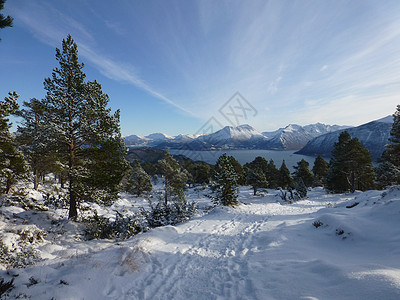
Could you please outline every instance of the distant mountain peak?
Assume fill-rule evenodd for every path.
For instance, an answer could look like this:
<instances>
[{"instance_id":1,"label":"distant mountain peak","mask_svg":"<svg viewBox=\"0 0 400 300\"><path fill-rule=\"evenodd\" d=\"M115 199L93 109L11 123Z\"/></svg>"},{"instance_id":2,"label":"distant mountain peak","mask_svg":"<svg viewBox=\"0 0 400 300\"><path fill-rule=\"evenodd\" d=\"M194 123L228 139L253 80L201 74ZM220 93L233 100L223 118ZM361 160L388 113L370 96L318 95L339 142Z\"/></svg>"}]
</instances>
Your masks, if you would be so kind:
<instances>
[{"instance_id":1,"label":"distant mountain peak","mask_svg":"<svg viewBox=\"0 0 400 300\"><path fill-rule=\"evenodd\" d=\"M145 136L145 138L153 140L161 140L172 139L174 138L163 133L152 133L152 134Z\"/></svg>"},{"instance_id":2,"label":"distant mountain peak","mask_svg":"<svg viewBox=\"0 0 400 300\"><path fill-rule=\"evenodd\" d=\"M243 124L238 126L235 128L246 130L250 130L254 131L255 129L251 126L247 124Z\"/></svg>"}]
</instances>

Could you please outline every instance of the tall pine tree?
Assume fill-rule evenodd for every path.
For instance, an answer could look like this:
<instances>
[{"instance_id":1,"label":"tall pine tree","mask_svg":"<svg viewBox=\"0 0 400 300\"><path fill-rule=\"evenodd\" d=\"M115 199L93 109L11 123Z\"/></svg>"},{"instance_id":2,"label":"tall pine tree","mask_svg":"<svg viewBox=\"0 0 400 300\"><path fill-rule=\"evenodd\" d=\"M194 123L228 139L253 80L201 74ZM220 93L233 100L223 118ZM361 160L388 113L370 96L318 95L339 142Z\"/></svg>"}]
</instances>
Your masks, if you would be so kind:
<instances>
[{"instance_id":1,"label":"tall pine tree","mask_svg":"<svg viewBox=\"0 0 400 300\"><path fill-rule=\"evenodd\" d=\"M389 142L386 146L381 159L382 163L376 168L378 186L383 187L390 185L400 184L400 105L398 105L396 111L393 115L393 122L390 134Z\"/></svg>"},{"instance_id":2,"label":"tall pine tree","mask_svg":"<svg viewBox=\"0 0 400 300\"><path fill-rule=\"evenodd\" d=\"M134 166L132 171L131 182L131 186L129 190L138 197L139 197L144 193L148 193L152 191L152 185L150 177L141 166L137 159L135 161Z\"/></svg>"},{"instance_id":3,"label":"tall pine tree","mask_svg":"<svg viewBox=\"0 0 400 300\"><path fill-rule=\"evenodd\" d=\"M225 153L219 157L214 168L213 179L213 188L216 192L215 201L217 204L221 204L225 206L233 206L238 204L238 176L232 163L232 159Z\"/></svg>"},{"instance_id":4,"label":"tall pine tree","mask_svg":"<svg viewBox=\"0 0 400 300\"><path fill-rule=\"evenodd\" d=\"M294 166L295 171L293 173L293 177L296 182L296 183L300 182L300 179L305 186L308 187L312 186L313 180L313 175L309 169L309 167L308 169L309 164L306 160L302 159L301 161L297 162L297 166Z\"/></svg>"},{"instance_id":5,"label":"tall pine tree","mask_svg":"<svg viewBox=\"0 0 400 300\"><path fill-rule=\"evenodd\" d=\"M34 189L38 189L39 182L41 177L50 172L57 173L56 170L55 157L51 153L46 140L46 133L44 129L45 125L43 115L43 108L40 100L34 98L29 101L30 102L24 101L24 108L18 111L17 115L23 118L21 125L18 126L16 140L29 163L32 169L33 175Z\"/></svg>"},{"instance_id":6,"label":"tall pine tree","mask_svg":"<svg viewBox=\"0 0 400 300\"><path fill-rule=\"evenodd\" d=\"M181 167L179 163L172 157L168 151L167 151L164 159L159 160L159 164L162 174L164 178L164 203L166 207L168 205L168 201L173 200L173 201L182 202L185 200L185 196L184 191L186 187L186 182L188 178L189 173L185 169Z\"/></svg>"},{"instance_id":7,"label":"tall pine tree","mask_svg":"<svg viewBox=\"0 0 400 300\"><path fill-rule=\"evenodd\" d=\"M266 179L268 183L268 188L274 189L278 187L279 185L279 171L276 167L274 162L271 158L270 161L269 161L265 171Z\"/></svg>"},{"instance_id":8,"label":"tall pine tree","mask_svg":"<svg viewBox=\"0 0 400 300\"><path fill-rule=\"evenodd\" d=\"M293 180L291 176L290 177L290 172L286 165L285 160L283 160L282 164L279 170L278 179L278 185L283 188L286 189L293 186Z\"/></svg>"},{"instance_id":9,"label":"tall pine tree","mask_svg":"<svg viewBox=\"0 0 400 300\"><path fill-rule=\"evenodd\" d=\"M340 134L338 143L336 142L332 151L332 157L329 164L329 168L326 181L327 181L327 188L333 191L338 192L350 191L353 192L357 189L360 190L366 190L374 187L373 181L375 175L373 169L371 155L369 151L361 144L357 138L352 138L346 130Z\"/></svg>"},{"instance_id":10,"label":"tall pine tree","mask_svg":"<svg viewBox=\"0 0 400 300\"><path fill-rule=\"evenodd\" d=\"M120 183L129 168L129 164L125 158L125 150L119 127L119 110L112 114L111 109L107 107L109 100L108 95L103 93L100 84L96 81L85 81L86 74L82 71L84 64L79 62L77 46L70 35L62 41L62 49L56 49L56 58L60 66L53 69L52 77L45 79L44 86L47 94L42 103L44 111L44 120L48 143L56 153L58 161L67 174L68 185L69 219L76 219L78 201L102 201L108 204L115 199L120 188Z\"/></svg>"},{"instance_id":11,"label":"tall pine tree","mask_svg":"<svg viewBox=\"0 0 400 300\"><path fill-rule=\"evenodd\" d=\"M315 159L314 164L312 171L314 176L313 185L314 186L322 186L325 184L326 178L328 171L329 165L327 161L325 161L320 155Z\"/></svg>"},{"instance_id":12,"label":"tall pine tree","mask_svg":"<svg viewBox=\"0 0 400 300\"><path fill-rule=\"evenodd\" d=\"M14 92L9 94L9 97L5 97L4 101L0 101L0 193L9 193L13 185L20 180L28 178L28 168L22 154L15 146L14 141L14 137L9 130L11 126L7 117L12 114L15 114L19 107L17 100L19 95Z\"/></svg>"},{"instance_id":13,"label":"tall pine tree","mask_svg":"<svg viewBox=\"0 0 400 300\"><path fill-rule=\"evenodd\" d=\"M266 188L268 184L264 173L261 168L253 168L255 169L250 169L247 174L246 181L251 187L252 185L254 197L257 193L258 188Z\"/></svg>"}]
</instances>

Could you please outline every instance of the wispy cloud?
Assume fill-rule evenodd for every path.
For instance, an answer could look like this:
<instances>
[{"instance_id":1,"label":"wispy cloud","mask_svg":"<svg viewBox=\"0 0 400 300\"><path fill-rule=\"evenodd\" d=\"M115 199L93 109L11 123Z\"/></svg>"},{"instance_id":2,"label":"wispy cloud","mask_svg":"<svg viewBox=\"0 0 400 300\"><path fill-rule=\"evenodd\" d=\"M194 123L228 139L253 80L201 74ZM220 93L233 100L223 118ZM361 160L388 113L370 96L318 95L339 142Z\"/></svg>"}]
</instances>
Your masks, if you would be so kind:
<instances>
[{"instance_id":1,"label":"wispy cloud","mask_svg":"<svg viewBox=\"0 0 400 300\"><path fill-rule=\"evenodd\" d=\"M320 70L321 72L327 70L328 69L328 65L323 65Z\"/></svg>"},{"instance_id":2,"label":"wispy cloud","mask_svg":"<svg viewBox=\"0 0 400 300\"><path fill-rule=\"evenodd\" d=\"M19 10L14 12L18 19L25 23L38 39L47 44L55 47L59 47L60 42L68 34L72 34L78 45L78 50L84 59L92 64L105 76L114 80L126 82L145 91L151 95L187 114L195 117L195 114L167 97L153 88L138 75L134 67L129 68L101 54L95 49L96 42L90 33L85 29L84 25L59 11L54 7L48 4L41 6L32 3L24 10ZM106 26L110 26L111 22L106 22ZM115 25L112 25L115 32Z\"/></svg>"},{"instance_id":3,"label":"wispy cloud","mask_svg":"<svg viewBox=\"0 0 400 300\"><path fill-rule=\"evenodd\" d=\"M282 76L279 76L279 77L275 79L275 80L270 83L268 90L270 94L274 94L278 91L278 87L281 80L282 80Z\"/></svg>"}]
</instances>

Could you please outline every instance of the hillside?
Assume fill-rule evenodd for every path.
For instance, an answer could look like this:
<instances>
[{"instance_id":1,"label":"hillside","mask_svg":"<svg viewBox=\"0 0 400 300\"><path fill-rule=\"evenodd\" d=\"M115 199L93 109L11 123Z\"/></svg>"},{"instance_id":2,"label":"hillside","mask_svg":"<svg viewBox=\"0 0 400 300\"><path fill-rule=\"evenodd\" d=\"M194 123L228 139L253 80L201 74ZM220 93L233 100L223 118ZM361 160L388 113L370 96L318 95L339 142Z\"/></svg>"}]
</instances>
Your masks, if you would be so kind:
<instances>
[{"instance_id":1,"label":"hillside","mask_svg":"<svg viewBox=\"0 0 400 300\"><path fill-rule=\"evenodd\" d=\"M29 268L4 270L0 271L0 276L8 280L14 278L16 286L7 299L18 297L33 299L260 299L400 299L400 187L384 191L370 191L362 193L333 195L318 188L309 193L309 198L292 204L284 204L272 189L266 194L254 197L250 188L242 187L239 199L242 203L235 208L221 207L206 210L210 202L205 195L208 191L188 191L188 201L198 201L200 208L199 215L190 221L176 226L161 227L120 242L106 241L82 241L82 226L77 223L65 221L65 210L49 208L43 211L26 210L11 203L0 207L0 224L3 242L8 246L18 241L18 232L37 230L48 233L40 239L34 239L31 244L42 258ZM100 215L114 215L116 209L127 214L138 207L144 200L126 195L110 208L95 206Z\"/></svg>"},{"instance_id":2,"label":"hillside","mask_svg":"<svg viewBox=\"0 0 400 300\"><path fill-rule=\"evenodd\" d=\"M393 120L391 116L387 117L358 126L346 129L348 131L352 138L357 137L360 141L371 153L373 160L375 160L380 157L389 138ZM343 130L325 134L317 137L309 141L305 147L295 153L299 154L314 156L320 155L329 158L335 142L337 142L340 134Z\"/></svg>"}]
</instances>

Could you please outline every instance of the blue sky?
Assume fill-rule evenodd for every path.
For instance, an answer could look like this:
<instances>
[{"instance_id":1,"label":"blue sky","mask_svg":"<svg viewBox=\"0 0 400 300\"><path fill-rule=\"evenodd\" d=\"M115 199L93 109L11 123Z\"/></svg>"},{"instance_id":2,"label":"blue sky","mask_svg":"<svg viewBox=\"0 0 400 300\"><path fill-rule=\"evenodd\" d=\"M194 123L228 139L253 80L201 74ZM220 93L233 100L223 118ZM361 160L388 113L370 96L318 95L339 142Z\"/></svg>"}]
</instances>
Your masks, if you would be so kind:
<instances>
[{"instance_id":1,"label":"blue sky","mask_svg":"<svg viewBox=\"0 0 400 300\"><path fill-rule=\"evenodd\" d=\"M196 133L211 117L219 126L230 125L229 118L224 118L219 110L238 91L253 109L241 122L250 124L259 131L271 131L291 123L303 125L319 122L328 124L357 125L392 114L400 100L400 1L337 0L267 1L200 1L64 0L8 0L2 13L14 17L14 27L0 30L0 97L5 97L9 91L17 90L23 100L44 97L43 81L57 65L54 48L61 46L62 39L70 33L78 45L79 57L85 64L84 70L89 80L97 80L111 99L110 107L121 110L121 128L123 135L162 132L171 135Z\"/></svg>"}]
</instances>

